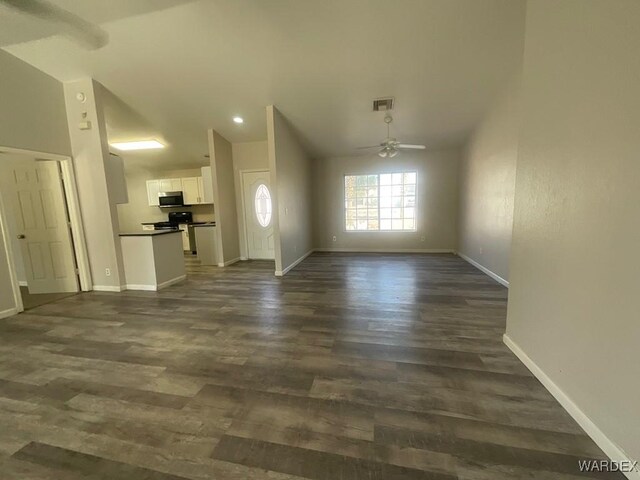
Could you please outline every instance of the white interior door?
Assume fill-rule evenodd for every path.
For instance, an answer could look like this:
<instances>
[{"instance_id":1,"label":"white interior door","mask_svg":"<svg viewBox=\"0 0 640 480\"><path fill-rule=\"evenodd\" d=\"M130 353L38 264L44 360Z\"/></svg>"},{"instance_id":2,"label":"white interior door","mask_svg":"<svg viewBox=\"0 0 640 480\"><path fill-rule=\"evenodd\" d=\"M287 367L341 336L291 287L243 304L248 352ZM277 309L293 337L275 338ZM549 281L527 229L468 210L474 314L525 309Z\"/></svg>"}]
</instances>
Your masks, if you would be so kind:
<instances>
[{"instance_id":1,"label":"white interior door","mask_svg":"<svg viewBox=\"0 0 640 480\"><path fill-rule=\"evenodd\" d=\"M58 163L54 161L26 161L13 164L11 168L13 189L12 214L16 215L16 222L28 287L31 293L78 292L78 281L75 269L72 243L67 216L64 194Z\"/></svg>"},{"instance_id":2,"label":"white interior door","mask_svg":"<svg viewBox=\"0 0 640 480\"><path fill-rule=\"evenodd\" d=\"M255 259L271 259L275 258L271 192L269 171L243 173L243 186L248 257Z\"/></svg>"}]
</instances>

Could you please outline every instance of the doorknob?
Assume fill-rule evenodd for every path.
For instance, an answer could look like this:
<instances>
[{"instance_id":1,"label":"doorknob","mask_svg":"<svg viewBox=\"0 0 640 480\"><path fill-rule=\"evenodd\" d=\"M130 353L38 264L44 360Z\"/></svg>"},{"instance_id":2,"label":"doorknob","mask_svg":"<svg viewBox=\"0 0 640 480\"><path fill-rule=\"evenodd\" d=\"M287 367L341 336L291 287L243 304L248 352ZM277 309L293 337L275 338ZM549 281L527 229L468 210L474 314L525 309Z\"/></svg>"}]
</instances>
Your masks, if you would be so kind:
<instances>
[{"instance_id":1,"label":"doorknob","mask_svg":"<svg viewBox=\"0 0 640 480\"><path fill-rule=\"evenodd\" d=\"M18 234L17 237L19 239L25 239L26 237L26 235L22 234Z\"/></svg>"}]
</instances>

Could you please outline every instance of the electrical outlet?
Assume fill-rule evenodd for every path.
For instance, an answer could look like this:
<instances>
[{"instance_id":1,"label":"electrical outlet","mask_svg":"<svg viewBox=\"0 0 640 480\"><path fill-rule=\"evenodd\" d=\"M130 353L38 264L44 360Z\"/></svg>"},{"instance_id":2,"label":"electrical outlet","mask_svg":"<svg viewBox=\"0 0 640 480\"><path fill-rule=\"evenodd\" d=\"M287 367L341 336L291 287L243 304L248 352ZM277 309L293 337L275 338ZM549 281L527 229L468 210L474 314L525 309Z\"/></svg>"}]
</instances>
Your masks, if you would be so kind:
<instances>
[{"instance_id":1,"label":"electrical outlet","mask_svg":"<svg viewBox=\"0 0 640 480\"><path fill-rule=\"evenodd\" d=\"M419 241L424 242L425 242L426 238L425 236L421 236L421 240Z\"/></svg>"},{"instance_id":2,"label":"electrical outlet","mask_svg":"<svg viewBox=\"0 0 640 480\"><path fill-rule=\"evenodd\" d=\"M332 238L334 243L335 242L337 241L337 236L334 235Z\"/></svg>"},{"instance_id":3,"label":"electrical outlet","mask_svg":"<svg viewBox=\"0 0 640 480\"><path fill-rule=\"evenodd\" d=\"M110 268L106 268L105 270L105 274L107 277L111 276L111 272Z\"/></svg>"},{"instance_id":4,"label":"electrical outlet","mask_svg":"<svg viewBox=\"0 0 640 480\"><path fill-rule=\"evenodd\" d=\"M483 253L483 247L480 247L479 250L479 254L482 255Z\"/></svg>"}]
</instances>

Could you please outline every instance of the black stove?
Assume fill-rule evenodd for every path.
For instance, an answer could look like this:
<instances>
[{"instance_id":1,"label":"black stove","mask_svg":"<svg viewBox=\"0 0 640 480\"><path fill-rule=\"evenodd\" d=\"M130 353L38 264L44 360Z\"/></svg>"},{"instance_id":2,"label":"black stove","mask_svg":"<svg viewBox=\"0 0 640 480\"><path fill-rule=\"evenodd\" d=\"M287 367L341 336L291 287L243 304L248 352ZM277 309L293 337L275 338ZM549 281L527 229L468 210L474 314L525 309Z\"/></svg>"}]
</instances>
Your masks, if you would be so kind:
<instances>
[{"instance_id":1,"label":"black stove","mask_svg":"<svg viewBox=\"0 0 640 480\"><path fill-rule=\"evenodd\" d=\"M179 224L189 224L193 222L192 212L170 212L168 215L168 221L158 222L154 223L154 230L176 230L179 228Z\"/></svg>"}]
</instances>

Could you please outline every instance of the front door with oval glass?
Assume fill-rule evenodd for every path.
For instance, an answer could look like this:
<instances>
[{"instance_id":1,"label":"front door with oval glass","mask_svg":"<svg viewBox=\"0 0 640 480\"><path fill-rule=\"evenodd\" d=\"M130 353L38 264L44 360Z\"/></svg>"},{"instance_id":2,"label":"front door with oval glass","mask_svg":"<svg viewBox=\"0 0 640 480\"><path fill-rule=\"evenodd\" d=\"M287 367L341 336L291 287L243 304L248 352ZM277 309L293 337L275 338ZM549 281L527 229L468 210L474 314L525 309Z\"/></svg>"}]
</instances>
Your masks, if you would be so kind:
<instances>
[{"instance_id":1,"label":"front door with oval glass","mask_svg":"<svg viewBox=\"0 0 640 480\"><path fill-rule=\"evenodd\" d=\"M273 210L269 171L261 171L259 172L243 172L243 179L245 230L246 234L248 258L257 259L275 259L274 243Z\"/></svg>"}]
</instances>

